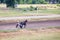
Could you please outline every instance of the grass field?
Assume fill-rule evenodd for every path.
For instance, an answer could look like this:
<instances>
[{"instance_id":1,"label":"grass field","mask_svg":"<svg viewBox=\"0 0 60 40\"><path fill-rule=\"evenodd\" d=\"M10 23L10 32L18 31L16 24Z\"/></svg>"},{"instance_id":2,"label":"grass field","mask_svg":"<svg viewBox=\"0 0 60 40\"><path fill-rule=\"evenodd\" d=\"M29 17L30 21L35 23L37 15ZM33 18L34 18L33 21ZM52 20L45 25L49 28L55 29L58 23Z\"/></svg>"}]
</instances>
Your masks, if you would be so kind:
<instances>
[{"instance_id":1,"label":"grass field","mask_svg":"<svg viewBox=\"0 0 60 40\"><path fill-rule=\"evenodd\" d=\"M0 32L0 40L60 40L60 29L56 29L52 28L54 29L21 29L15 32Z\"/></svg>"},{"instance_id":2,"label":"grass field","mask_svg":"<svg viewBox=\"0 0 60 40\"><path fill-rule=\"evenodd\" d=\"M36 11L38 10L32 11L25 10L27 11L21 10L23 11L19 10L14 9L10 10L0 10L0 17L4 17L11 16L30 16L35 15L33 16L38 15L47 15L56 14L60 14L60 9L46 9L40 10Z\"/></svg>"},{"instance_id":3,"label":"grass field","mask_svg":"<svg viewBox=\"0 0 60 40\"><path fill-rule=\"evenodd\" d=\"M56 5L58 4L28 4L30 5L26 4L22 4L18 5L19 6L15 9L6 9L6 5L4 4L0 4L0 17L15 16L30 16L35 15L33 16L38 15L45 15L56 14L60 14L60 8ZM36 10L30 11L29 7L30 9L30 6L34 7L38 7L39 10L38 11ZM46 8L45 9L45 7L46 7ZM49 8L50 8L50 9L49 10ZM52 8L52 9L51 10L51 8Z\"/></svg>"}]
</instances>

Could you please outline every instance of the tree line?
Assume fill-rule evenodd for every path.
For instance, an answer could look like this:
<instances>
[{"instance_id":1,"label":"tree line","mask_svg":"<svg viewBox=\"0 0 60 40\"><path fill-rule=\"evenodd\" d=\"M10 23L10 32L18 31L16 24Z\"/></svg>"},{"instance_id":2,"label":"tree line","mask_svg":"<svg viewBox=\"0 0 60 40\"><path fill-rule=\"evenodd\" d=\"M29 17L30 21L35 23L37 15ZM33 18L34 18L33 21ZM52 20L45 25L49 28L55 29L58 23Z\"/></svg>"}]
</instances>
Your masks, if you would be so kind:
<instances>
[{"instance_id":1,"label":"tree line","mask_svg":"<svg viewBox=\"0 0 60 40\"><path fill-rule=\"evenodd\" d=\"M60 0L0 0L0 3L6 3L6 1L16 1L16 3L21 4L41 4L50 3L55 4L56 3L60 3Z\"/></svg>"},{"instance_id":2,"label":"tree line","mask_svg":"<svg viewBox=\"0 0 60 40\"><path fill-rule=\"evenodd\" d=\"M60 4L60 0L0 0L0 3L5 3L7 6L8 8L10 6L14 8L16 5L17 4Z\"/></svg>"}]
</instances>

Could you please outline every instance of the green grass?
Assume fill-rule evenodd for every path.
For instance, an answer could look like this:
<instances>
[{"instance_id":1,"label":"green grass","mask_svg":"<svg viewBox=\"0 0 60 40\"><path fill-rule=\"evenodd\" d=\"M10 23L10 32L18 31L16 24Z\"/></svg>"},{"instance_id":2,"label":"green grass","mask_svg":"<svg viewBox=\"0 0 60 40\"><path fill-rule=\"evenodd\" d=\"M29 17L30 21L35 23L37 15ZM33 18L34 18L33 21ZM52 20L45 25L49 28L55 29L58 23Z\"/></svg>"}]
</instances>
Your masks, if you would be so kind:
<instances>
[{"instance_id":1,"label":"green grass","mask_svg":"<svg viewBox=\"0 0 60 40\"><path fill-rule=\"evenodd\" d=\"M13 30L15 29L11 30L0 30L0 32L6 33L13 32L19 31L17 29Z\"/></svg>"},{"instance_id":2,"label":"green grass","mask_svg":"<svg viewBox=\"0 0 60 40\"><path fill-rule=\"evenodd\" d=\"M11 10L0 10L0 17L5 17L9 16L7 17L12 16L25 16L38 15L42 15L55 14L60 14L60 9L46 9L38 10L38 14L36 10L34 11L32 11L26 10L27 11L13 9Z\"/></svg>"},{"instance_id":3,"label":"green grass","mask_svg":"<svg viewBox=\"0 0 60 40\"><path fill-rule=\"evenodd\" d=\"M43 10L39 11L42 13L46 13L49 14L47 13L56 14L60 14L60 10L58 9L54 10L54 9L49 10L47 10L49 9Z\"/></svg>"}]
</instances>

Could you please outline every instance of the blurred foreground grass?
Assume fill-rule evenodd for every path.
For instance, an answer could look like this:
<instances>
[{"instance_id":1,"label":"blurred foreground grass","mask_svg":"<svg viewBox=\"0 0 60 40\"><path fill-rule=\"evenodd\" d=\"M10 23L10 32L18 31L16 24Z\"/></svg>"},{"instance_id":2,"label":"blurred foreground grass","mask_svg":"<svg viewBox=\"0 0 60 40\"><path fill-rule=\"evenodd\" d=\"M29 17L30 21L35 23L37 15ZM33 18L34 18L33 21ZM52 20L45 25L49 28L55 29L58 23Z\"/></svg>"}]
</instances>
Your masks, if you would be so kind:
<instances>
[{"instance_id":1,"label":"blurred foreground grass","mask_svg":"<svg viewBox=\"0 0 60 40\"><path fill-rule=\"evenodd\" d=\"M21 29L17 31L13 32L6 32L4 33L5 32L1 33L0 31L0 40L60 40L60 29L56 29L54 28L52 29Z\"/></svg>"}]
</instances>

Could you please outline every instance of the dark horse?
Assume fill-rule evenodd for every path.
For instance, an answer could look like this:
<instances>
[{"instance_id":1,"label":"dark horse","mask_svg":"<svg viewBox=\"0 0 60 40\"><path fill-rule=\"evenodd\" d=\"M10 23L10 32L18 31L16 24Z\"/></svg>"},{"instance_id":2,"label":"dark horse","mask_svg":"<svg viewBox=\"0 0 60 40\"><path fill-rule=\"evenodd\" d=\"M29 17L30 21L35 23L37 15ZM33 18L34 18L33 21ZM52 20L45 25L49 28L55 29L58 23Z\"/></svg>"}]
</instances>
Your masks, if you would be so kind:
<instances>
[{"instance_id":1,"label":"dark horse","mask_svg":"<svg viewBox=\"0 0 60 40\"><path fill-rule=\"evenodd\" d=\"M25 29L27 21L28 20L26 20L22 22L18 22L16 25L16 29L18 27L23 28L24 27Z\"/></svg>"}]
</instances>

